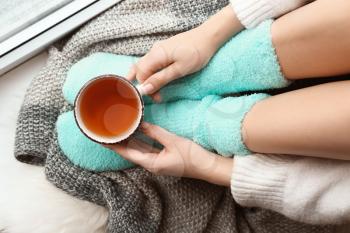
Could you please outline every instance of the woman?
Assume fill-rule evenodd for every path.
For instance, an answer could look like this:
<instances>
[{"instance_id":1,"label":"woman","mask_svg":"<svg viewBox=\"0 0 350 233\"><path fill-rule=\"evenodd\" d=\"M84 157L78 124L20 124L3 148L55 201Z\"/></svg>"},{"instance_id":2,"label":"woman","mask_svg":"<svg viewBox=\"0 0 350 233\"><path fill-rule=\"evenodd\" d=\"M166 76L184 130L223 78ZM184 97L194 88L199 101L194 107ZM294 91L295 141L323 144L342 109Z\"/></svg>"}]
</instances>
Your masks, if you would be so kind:
<instances>
[{"instance_id":1,"label":"woman","mask_svg":"<svg viewBox=\"0 0 350 233\"><path fill-rule=\"evenodd\" d=\"M164 149L160 151L138 141L129 141L127 145L112 146L115 151L129 160L144 167L154 173L195 178L221 185L231 186L233 196L238 203L247 206L256 206L274 210L294 219L311 223L337 223L350 220L350 203L344 195L349 192L350 180L344 178L350 174L350 162L280 155L276 156L256 155L244 157L224 158L208 151L191 141L177 136L157 126L144 123L143 127L144 133L164 145ZM259 102L246 114L242 127L242 139L249 150L259 153L298 155L350 160L350 105L343 101L350 98L350 81L340 81L321 85L277 95ZM324 77L350 73L350 29L350 2L343 0L318 0L280 18L273 23L271 29L272 39L284 77L289 80L295 80L316 77ZM163 41L142 58L130 72L129 79L137 78L143 85L144 92L152 95L155 100L161 101L161 97L156 91L173 80L194 72L204 67L219 47L227 40L245 27L253 27L264 19L276 17L307 2L305 1L256 1L246 1L243 6L241 1L233 2L233 8L228 6L197 28ZM175 56L161 56L170 53L180 44L195 47L199 52L201 59L190 67L186 51Z\"/></svg>"}]
</instances>

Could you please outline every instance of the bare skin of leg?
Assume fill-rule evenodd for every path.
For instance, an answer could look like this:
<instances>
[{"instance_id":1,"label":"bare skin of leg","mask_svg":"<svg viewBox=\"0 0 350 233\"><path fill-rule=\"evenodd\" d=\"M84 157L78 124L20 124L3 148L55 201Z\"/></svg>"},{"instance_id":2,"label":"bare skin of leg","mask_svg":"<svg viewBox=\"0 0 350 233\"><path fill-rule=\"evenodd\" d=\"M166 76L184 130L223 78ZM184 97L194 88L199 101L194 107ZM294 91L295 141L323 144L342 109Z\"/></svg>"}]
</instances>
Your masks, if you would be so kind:
<instances>
[{"instance_id":1,"label":"bare skin of leg","mask_svg":"<svg viewBox=\"0 0 350 233\"><path fill-rule=\"evenodd\" d=\"M272 26L272 38L284 76L291 80L318 77L333 76L343 74L350 73L350 64L349 60L350 56L350 1L346 0L318 0L310 4L296 10L276 20Z\"/></svg>"},{"instance_id":2,"label":"bare skin of leg","mask_svg":"<svg viewBox=\"0 0 350 233\"><path fill-rule=\"evenodd\" d=\"M263 153L290 154L350 160L350 81L342 81L311 87L274 96L255 105L247 115L243 123L242 133L245 143L251 151ZM272 27L272 38L284 75L291 80L315 77L324 77L350 73L350 0L319 0L286 15L275 21Z\"/></svg>"},{"instance_id":3,"label":"bare skin of leg","mask_svg":"<svg viewBox=\"0 0 350 233\"><path fill-rule=\"evenodd\" d=\"M246 145L251 151L263 153L288 154L320 157L350 160L350 81L343 81L319 85L277 95L257 103L247 115L244 121L242 129L242 134Z\"/></svg>"}]
</instances>

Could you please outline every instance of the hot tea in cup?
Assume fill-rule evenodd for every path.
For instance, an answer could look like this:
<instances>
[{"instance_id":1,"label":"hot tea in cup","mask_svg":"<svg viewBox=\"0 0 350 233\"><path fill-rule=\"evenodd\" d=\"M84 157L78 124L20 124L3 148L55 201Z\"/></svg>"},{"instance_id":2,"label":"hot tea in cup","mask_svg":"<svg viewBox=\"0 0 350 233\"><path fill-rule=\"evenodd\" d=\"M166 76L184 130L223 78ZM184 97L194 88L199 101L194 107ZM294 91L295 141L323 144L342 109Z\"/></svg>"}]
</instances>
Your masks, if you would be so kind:
<instances>
[{"instance_id":1,"label":"hot tea in cup","mask_svg":"<svg viewBox=\"0 0 350 233\"><path fill-rule=\"evenodd\" d=\"M112 144L117 143L131 136L138 128L142 120L144 104L139 91L131 82L121 77L114 75L103 75L93 79L83 86L76 98L74 111L76 121L81 131L88 137L94 141L105 144Z\"/></svg>"}]
</instances>

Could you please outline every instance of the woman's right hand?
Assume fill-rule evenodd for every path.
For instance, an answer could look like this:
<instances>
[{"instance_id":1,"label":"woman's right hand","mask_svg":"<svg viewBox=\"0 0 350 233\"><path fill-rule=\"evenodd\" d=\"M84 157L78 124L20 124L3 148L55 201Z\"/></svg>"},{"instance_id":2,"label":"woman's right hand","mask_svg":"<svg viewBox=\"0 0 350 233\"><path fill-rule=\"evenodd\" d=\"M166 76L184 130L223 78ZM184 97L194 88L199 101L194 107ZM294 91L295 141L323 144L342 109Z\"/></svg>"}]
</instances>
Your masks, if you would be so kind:
<instances>
[{"instance_id":1,"label":"woman's right hand","mask_svg":"<svg viewBox=\"0 0 350 233\"><path fill-rule=\"evenodd\" d=\"M142 90L144 94L152 95L153 99L158 101L162 98L156 93L159 89L174 80L195 72L199 70L205 66L220 47L225 42L234 35L244 28L236 16L231 6L228 5L211 17L205 22L196 28L179 34L165 40L155 43L150 51L137 62L131 69L127 78L131 81L136 78L141 85Z\"/></svg>"},{"instance_id":2,"label":"woman's right hand","mask_svg":"<svg viewBox=\"0 0 350 233\"><path fill-rule=\"evenodd\" d=\"M130 80L137 79L141 86L143 93L148 94L153 94L165 85L174 80L195 72L199 70L205 66L211 58L217 49L216 45L211 41L207 34L200 27L184 32L162 41L156 42L148 53L139 60L131 69L127 78Z\"/></svg>"}]
</instances>

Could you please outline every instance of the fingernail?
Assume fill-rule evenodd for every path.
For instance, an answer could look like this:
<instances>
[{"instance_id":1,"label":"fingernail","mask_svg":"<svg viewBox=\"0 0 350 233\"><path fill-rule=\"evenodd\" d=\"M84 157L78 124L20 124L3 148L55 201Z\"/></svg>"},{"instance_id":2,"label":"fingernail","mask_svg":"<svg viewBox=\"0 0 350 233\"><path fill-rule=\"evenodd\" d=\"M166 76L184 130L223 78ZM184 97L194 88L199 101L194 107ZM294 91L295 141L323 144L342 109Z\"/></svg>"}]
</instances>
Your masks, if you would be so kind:
<instances>
[{"instance_id":1,"label":"fingernail","mask_svg":"<svg viewBox=\"0 0 350 233\"><path fill-rule=\"evenodd\" d=\"M163 102L162 101L162 99L160 95L155 95L153 98L153 100L157 103Z\"/></svg>"},{"instance_id":2,"label":"fingernail","mask_svg":"<svg viewBox=\"0 0 350 233\"><path fill-rule=\"evenodd\" d=\"M149 94L154 90L154 86L151 84L147 84L143 85L143 83L140 88L144 94Z\"/></svg>"},{"instance_id":3,"label":"fingernail","mask_svg":"<svg viewBox=\"0 0 350 233\"><path fill-rule=\"evenodd\" d=\"M143 129L147 129L150 125L150 124L146 122L142 122L141 127Z\"/></svg>"}]
</instances>

